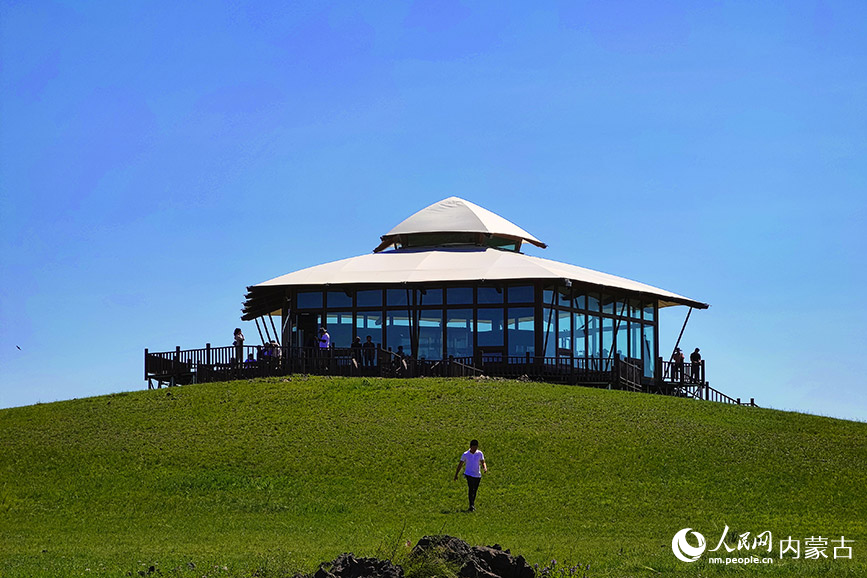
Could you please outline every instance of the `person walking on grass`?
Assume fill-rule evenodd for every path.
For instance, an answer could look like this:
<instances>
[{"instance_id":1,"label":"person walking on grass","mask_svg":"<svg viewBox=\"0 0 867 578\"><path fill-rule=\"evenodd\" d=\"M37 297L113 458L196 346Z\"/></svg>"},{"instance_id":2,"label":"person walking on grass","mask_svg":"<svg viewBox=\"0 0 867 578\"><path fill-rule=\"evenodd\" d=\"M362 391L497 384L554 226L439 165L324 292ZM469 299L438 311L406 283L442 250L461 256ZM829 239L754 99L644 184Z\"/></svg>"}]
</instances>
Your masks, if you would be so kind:
<instances>
[{"instance_id":1,"label":"person walking on grass","mask_svg":"<svg viewBox=\"0 0 867 578\"><path fill-rule=\"evenodd\" d=\"M461 457L455 473L454 480L457 480L462 468L464 468L464 476L468 484L469 513L475 511L474 504L479 484L481 480L481 475L482 469L486 474L488 469L482 452L478 450L479 442L475 439L470 442L469 450L463 453Z\"/></svg>"}]
</instances>

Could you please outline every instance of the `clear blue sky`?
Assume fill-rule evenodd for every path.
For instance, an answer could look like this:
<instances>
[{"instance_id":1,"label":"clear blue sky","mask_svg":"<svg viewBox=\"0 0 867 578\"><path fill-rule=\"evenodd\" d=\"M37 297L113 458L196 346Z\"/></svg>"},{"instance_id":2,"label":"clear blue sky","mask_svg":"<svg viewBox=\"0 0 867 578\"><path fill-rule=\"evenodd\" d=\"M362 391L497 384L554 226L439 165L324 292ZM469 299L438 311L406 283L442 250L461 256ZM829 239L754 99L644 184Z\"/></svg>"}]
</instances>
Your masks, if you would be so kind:
<instances>
[{"instance_id":1,"label":"clear blue sky","mask_svg":"<svg viewBox=\"0 0 867 578\"><path fill-rule=\"evenodd\" d=\"M247 286L308 266L369 252L385 232L414 211L451 195L462 196L519 224L550 245L526 252L649 283L713 305L693 314L683 340L685 350L701 346L713 387L772 407L867 421L867 257L867 2L495 2L0 2L0 408L143 388L143 351L230 344ZM662 316L663 350L672 348L687 309L675 307Z\"/></svg>"}]
</instances>

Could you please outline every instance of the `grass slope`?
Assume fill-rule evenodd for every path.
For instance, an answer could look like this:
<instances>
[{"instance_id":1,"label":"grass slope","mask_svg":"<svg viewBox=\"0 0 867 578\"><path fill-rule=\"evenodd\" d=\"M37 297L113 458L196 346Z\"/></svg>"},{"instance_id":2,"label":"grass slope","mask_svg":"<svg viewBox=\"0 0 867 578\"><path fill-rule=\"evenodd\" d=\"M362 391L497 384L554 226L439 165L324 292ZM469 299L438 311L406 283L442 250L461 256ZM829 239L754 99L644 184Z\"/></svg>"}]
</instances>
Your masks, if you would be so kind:
<instances>
[{"instance_id":1,"label":"grass slope","mask_svg":"<svg viewBox=\"0 0 867 578\"><path fill-rule=\"evenodd\" d=\"M290 382L279 379L206 384L0 410L0 576L123 576L149 572L183 576L276 576L306 570L344 551L399 557L424 534L449 533L475 544L499 543L539 564L554 558L582 564L587 576L722 575L726 574L867 576L867 424L806 415L673 398L536 383L435 379L400 380L293 377ZM853 560L778 560L770 566L720 567L702 560L692 564L677 561L670 550L673 533L687 526L702 532L713 549L727 524L734 535L771 530L775 542L787 536L853 539ZM471 437L478 437L491 471L481 484L476 514L465 514L466 484L452 479L457 459Z\"/></svg>"}]
</instances>

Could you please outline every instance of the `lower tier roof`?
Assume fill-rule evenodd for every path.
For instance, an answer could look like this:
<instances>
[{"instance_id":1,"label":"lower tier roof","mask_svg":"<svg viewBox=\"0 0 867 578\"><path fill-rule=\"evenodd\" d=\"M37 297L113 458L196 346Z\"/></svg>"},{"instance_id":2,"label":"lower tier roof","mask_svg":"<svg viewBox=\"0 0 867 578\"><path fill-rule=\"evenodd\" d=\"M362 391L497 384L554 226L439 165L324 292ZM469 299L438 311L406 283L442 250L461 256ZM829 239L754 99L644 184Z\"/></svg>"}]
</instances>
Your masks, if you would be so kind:
<instances>
[{"instance_id":1,"label":"lower tier roof","mask_svg":"<svg viewBox=\"0 0 867 578\"><path fill-rule=\"evenodd\" d=\"M287 286L334 286L447 283L475 281L566 280L598 286L602 292L607 288L636 293L658 299L660 307L683 305L703 309L708 308L708 304L639 282L569 264L513 252L481 247L405 249L363 255L310 267L281 276L251 287L245 305L243 319L251 319L280 310L279 299L275 301L274 289Z\"/></svg>"}]
</instances>

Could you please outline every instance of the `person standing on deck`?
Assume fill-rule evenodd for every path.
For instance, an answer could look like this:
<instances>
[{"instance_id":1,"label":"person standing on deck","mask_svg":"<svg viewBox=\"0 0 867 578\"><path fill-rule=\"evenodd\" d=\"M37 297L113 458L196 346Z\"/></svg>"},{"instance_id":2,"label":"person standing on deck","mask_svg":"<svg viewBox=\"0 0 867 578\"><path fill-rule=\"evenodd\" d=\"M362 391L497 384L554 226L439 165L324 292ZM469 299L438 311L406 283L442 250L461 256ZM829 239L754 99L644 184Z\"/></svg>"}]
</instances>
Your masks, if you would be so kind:
<instances>
[{"instance_id":1,"label":"person standing on deck","mask_svg":"<svg viewBox=\"0 0 867 578\"><path fill-rule=\"evenodd\" d=\"M699 348L695 348L694 352L692 352L690 356L691 368L691 373L692 381L696 383L701 379L701 374L700 369L702 359Z\"/></svg>"},{"instance_id":2,"label":"person standing on deck","mask_svg":"<svg viewBox=\"0 0 867 578\"><path fill-rule=\"evenodd\" d=\"M372 336L367 334L366 339L362 346L363 352L364 367L375 367L376 349L376 344L372 342Z\"/></svg>"},{"instance_id":3,"label":"person standing on deck","mask_svg":"<svg viewBox=\"0 0 867 578\"><path fill-rule=\"evenodd\" d=\"M672 358L672 371L671 375L674 382L683 381L684 375L684 356L680 348L675 348Z\"/></svg>"},{"instance_id":4,"label":"person standing on deck","mask_svg":"<svg viewBox=\"0 0 867 578\"><path fill-rule=\"evenodd\" d=\"M236 328L234 331L234 339L233 344L235 347L235 356L234 361L238 363L243 362L244 358L244 336L240 328Z\"/></svg>"},{"instance_id":5,"label":"person standing on deck","mask_svg":"<svg viewBox=\"0 0 867 578\"><path fill-rule=\"evenodd\" d=\"M331 343L331 339L325 327L321 327L319 331L318 343L321 350L326 350L330 348Z\"/></svg>"},{"instance_id":6,"label":"person standing on deck","mask_svg":"<svg viewBox=\"0 0 867 578\"><path fill-rule=\"evenodd\" d=\"M468 484L468 490L469 512L475 511L474 503L481 478L482 469L485 473L489 472L482 452L478 450L479 442L475 439L470 442L469 450L463 453L461 457L455 473L454 480L457 480L462 468L464 468L464 475Z\"/></svg>"}]
</instances>

